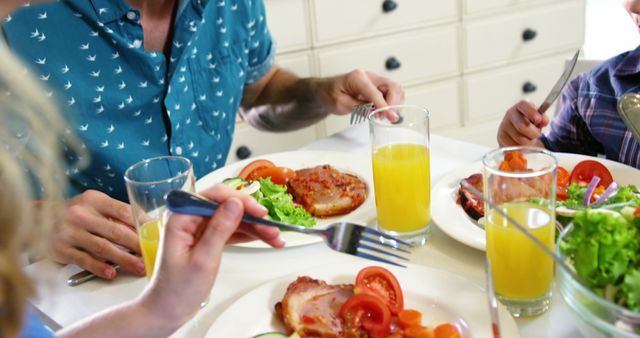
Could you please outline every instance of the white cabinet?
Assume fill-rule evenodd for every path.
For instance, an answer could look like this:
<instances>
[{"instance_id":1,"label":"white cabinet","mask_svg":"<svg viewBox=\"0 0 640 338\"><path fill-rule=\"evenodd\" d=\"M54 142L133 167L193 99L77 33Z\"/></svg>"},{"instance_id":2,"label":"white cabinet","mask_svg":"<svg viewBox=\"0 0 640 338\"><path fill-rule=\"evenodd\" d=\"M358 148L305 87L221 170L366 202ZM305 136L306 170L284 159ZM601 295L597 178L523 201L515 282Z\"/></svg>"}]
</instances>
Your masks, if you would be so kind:
<instances>
[{"instance_id":1,"label":"white cabinet","mask_svg":"<svg viewBox=\"0 0 640 338\"><path fill-rule=\"evenodd\" d=\"M337 41L356 40L366 36L377 36L399 31L404 31L408 28L429 26L441 22L455 22L458 18L458 6L456 1L448 0L390 0L386 1L366 0L312 0L313 6L313 13L312 18L315 24L315 41L320 44Z\"/></svg>"},{"instance_id":2,"label":"white cabinet","mask_svg":"<svg viewBox=\"0 0 640 338\"><path fill-rule=\"evenodd\" d=\"M498 15L488 20L472 20L464 25L464 39L465 49L464 64L466 71L491 66L505 65L517 61L536 58L542 55L581 46L584 38L584 23L585 9L583 1L567 1L559 4L521 12L510 12Z\"/></svg>"},{"instance_id":3,"label":"white cabinet","mask_svg":"<svg viewBox=\"0 0 640 338\"><path fill-rule=\"evenodd\" d=\"M303 76L330 76L358 69L374 72L398 81L405 87L406 103L425 106L431 111L431 133L439 133L474 142L495 145L495 131L506 109L522 98L540 102L561 73L566 59L583 44L585 25L585 0L285 0L265 0L269 27L278 44L276 63ZM295 149L308 142L348 127L348 117L331 116L316 126L292 133L274 134L258 133L240 121L229 160L240 144L248 145L253 155Z\"/></svg>"},{"instance_id":4,"label":"white cabinet","mask_svg":"<svg viewBox=\"0 0 640 338\"><path fill-rule=\"evenodd\" d=\"M357 42L344 46L340 45L320 49L317 53L319 76L331 76L345 73L358 68L391 78L403 84L419 83L445 77L455 76L459 73L457 37L458 33L457 26L449 26L440 28L420 30L371 39L361 42ZM429 46L439 46L433 49Z\"/></svg>"}]
</instances>

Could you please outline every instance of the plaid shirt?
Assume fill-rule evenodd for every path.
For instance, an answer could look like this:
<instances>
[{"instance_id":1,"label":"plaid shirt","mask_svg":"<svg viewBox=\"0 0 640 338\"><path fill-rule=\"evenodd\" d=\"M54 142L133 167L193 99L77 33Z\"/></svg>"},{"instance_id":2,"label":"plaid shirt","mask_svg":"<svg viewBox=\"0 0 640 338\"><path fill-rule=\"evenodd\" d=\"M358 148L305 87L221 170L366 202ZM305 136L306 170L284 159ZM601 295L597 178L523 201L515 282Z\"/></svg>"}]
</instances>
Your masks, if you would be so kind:
<instances>
[{"instance_id":1,"label":"plaid shirt","mask_svg":"<svg viewBox=\"0 0 640 338\"><path fill-rule=\"evenodd\" d=\"M541 140L547 149L558 152L566 152L577 153L594 156L604 155L609 159L640 168L640 150L638 142L622 120L617 111L617 102L619 97L630 92L640 92L640 45L635 50L623 53L606 61L592 70L582 74L570 82L562 94L561 107L552 122L549 132L545 135L541 136Z\"/></svg>"}]
</instances>

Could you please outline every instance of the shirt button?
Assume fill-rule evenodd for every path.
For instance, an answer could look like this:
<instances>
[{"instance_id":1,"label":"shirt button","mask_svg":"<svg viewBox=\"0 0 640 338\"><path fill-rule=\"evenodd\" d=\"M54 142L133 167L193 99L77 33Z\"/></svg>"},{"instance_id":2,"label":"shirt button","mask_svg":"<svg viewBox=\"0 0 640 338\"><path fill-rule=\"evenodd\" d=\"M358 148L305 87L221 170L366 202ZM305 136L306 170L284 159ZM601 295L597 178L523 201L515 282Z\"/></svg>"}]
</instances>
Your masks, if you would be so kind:
<instances>
[{"instance_id":1,"label":"shirt button","mask_svg":"<svg viewBox=\"0 0 640 338\"><path fill-rule=\"evenodd\" d=\"M133 20L137 20L137 14L133 11L129 11L128 13L127 11L126 17L130 20L135 21Z\"/></svg>"},{"instance_id":2,"label":"shirt button","mask_svg":"<svg viewBox=\"0 0 640 338\"><path fill-rule=\"evenodd\" d=\"M178 155L182 155L183 149L179 146L175 148L175 154Z\"/></svg>"}]
</instances>

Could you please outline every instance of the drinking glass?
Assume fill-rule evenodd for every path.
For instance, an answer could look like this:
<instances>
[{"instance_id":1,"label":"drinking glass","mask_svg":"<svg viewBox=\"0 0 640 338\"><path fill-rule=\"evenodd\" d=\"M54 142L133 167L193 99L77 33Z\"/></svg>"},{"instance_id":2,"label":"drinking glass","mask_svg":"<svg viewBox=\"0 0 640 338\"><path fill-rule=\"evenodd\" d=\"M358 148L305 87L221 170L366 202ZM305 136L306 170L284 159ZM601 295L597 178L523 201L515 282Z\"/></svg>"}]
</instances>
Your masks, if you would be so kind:
<instances>
[{"instance_id":1,"label":"drinking glass","mask_svg":"<svg viewBox=\"0 0 640 338\"><path fill-rule=\"evenodd\" d=\"M158 247L166 218L165 196L172 190L179 189L195 193L195 178L191 162L187 158L174 156L163 156L140 161L128 168L125 172L125 181L130 203L136 223L140 245L148 279L153 275Z\"/></svg>"},{"instance_id":2,"label":"drinking glass","mask_svg":"<svg viewBox=\"0 0 640 338\"><path fill-rule=\"evenodd\" d=\"M373 111L369 116L370 133L372 146L372 161L378 229L383 232L413 244L421 245L426 243L430 230L430 176L429 111L424 107L405 105L384 107ZM397 122L391 122L385 117L392 112L398 113L401 117Z\"/></svg>"},{"instance_id":3,"label":"drinking glass","mask_svg":"<svg viewBox=\"0 0 640 338\"><path fill-rule=\"evenodd\" d=\"M540 148L526 147L510 147L491 151L483 157L483 173L484 195L496 208L486 203L484 224L486 233L486 251L491 264L491 271L497 297L507 308L514 317L534 316L542 313L548 309L550 304L554 264L552 258L528 238L495 209L501 210L517 222L553 252L555 229L555 208L557 160L551 152Z\"/></svg>"}]
</instances>

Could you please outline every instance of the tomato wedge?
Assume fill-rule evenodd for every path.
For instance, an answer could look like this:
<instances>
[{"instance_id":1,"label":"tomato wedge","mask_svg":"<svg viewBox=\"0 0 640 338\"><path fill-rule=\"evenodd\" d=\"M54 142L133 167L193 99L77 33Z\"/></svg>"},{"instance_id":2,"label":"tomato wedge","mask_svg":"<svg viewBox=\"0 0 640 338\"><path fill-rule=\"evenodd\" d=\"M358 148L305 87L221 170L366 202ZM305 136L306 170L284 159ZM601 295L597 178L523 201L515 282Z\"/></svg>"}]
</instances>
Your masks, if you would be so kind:
<instances>
[{"instance_id":1,"label":"tomato wedge","mask_svg":"<svg viewBox=\"0 0 640 338\"><path fill-rule=\"evenodd\" d=\"M284 167L272 167L264 167L258 168L253 171L248 175L246 179L250 181L254 181L260 178L266 179L264 178L270 177L272 182L278 184L285 185L296 175L294 170Z\"/></svg>"},{"instance_id":2,"label":"tomato wedge","mask_svg":"<svg viewBox=\"0 0 640 338\"><path fill-rule=\"evenodd\" d=\"M597 161L593 160L585 160L578 163L574 168L571 173L570 178L570 182L585 185L589 184L594 176L598 176L600 179L599 186L608 187L613 181L612 175L609 171L604 165Z\"/></svg>"},{"instance_id":3,"label":"tomato wedge","mask_svg":"<svg viewBox=\"0 0 640 338\"><path fill-rule=\"evenodd\" d=\"M387 305L392 314L396 315L404 308L403 298L403 294L398 281L394 275L388 270L382 267L372 266L363 269L357 274L354 292L357 294L371 294L380 297Z\"/></svg>"},{"instance_id":4,"label":"tomato wedge","mask_svg":"<svg viewBox=\"0 0 640 338\"><path fill-rule=\"evenodd\" d=\"M385 338L389 336L391 322L392 316L384 300L377 296L369 294L358 294L349 298L341 307L339 311L339 316L345 324L344 331L346 337L361 337L366 336L374 338Z\"/></svg>"},{"instance_id":5,"label":"tomato wedge","mask_svg":"<svg viewBox=\"0 0 640 338\"><path fill-rule=\"evenodd\" d=\"M570 182L570 175L568 171L564 167L558 166L557 168L556 191L556 198L561 201L568 199L568 193L567 189Z\"/></svg>"},{"instance_id":6,"label":"tomato wedge","mask_svg":"<svg viewBox=\"0 0 640 338\"><path fill-rule=\"evenodd\" d=\"M238 177L242 178L242 179L246 180L249 174L255 170L259 168L268 167L275 167L274 163L268 160L264 159L259 159L253 161L249 163L242 169L238 175Z\"/></svg>"}]
</instances>

